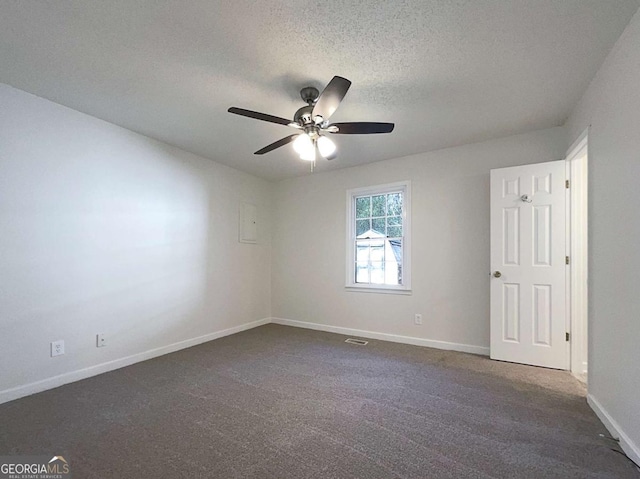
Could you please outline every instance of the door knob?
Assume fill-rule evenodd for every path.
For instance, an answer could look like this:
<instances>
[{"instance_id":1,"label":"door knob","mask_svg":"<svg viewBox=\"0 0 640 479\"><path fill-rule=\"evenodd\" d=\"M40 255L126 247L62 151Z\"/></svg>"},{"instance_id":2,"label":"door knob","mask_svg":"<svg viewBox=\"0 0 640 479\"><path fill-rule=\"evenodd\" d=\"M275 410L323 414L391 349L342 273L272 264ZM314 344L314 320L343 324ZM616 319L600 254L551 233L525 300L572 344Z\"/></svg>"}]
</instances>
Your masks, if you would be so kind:
<instances>
[{"instance_id":1,"label":"door knob","mask_svg":"<svg viewBox=\"0 0 640 479\"><path fill-rule=\"evenodd\" d=\"M493 274L494 277L497 278L501 277L502 275L500 271L495 271Z\"/></svg>"}]
</instances>

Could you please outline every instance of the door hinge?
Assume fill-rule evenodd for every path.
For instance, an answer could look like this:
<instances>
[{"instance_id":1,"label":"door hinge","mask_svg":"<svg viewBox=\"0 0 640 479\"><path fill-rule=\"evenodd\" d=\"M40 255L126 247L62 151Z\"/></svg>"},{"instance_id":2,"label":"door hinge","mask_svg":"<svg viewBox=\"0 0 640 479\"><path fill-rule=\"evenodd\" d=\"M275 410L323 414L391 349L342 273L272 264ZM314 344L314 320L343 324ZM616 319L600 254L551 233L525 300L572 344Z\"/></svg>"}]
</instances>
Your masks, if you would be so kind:
<instances>
[{"instance_id":1,"label":"door hinge","mask_svg":"<svg viewBox=\"0 0 640 479\"><path fill-rule=\"evenodd\" d=\"M565 180L565 186L567 189L570 188L570 180L566 179L568 180Z\"/></svg>"},{"instance_id":2,"label":"door hinge","mask_svg":"<svg viewBox=\"0 0 640 479\"><path fill-rule=\"evenodd\" d=\"M568 332L565 333L565 338L567 342L570 341L570 333Z\"/></svg>"},{"instance_id":3,"label":"door hinge","mask_svg":"<svg viewBox=\"0 0 640 479\"><path fill-rule=\"evenodd\" d=\"M570 260L569 256L565 256L565 264L568 265L570 264Z\"/></svg>"}]
</instances>

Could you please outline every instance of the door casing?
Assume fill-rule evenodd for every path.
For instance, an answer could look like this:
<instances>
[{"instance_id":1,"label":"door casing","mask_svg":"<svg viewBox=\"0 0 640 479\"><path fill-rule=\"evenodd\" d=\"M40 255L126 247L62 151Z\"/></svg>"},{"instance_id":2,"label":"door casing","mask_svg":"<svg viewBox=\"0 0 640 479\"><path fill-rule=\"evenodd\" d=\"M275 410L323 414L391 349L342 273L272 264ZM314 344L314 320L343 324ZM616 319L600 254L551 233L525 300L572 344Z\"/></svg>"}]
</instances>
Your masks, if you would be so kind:
<instances>
[{"instance_id":1,"label":"door casing","mask_svg":"<svg viewBox=\"0 0 640 479\"><path fill-rule=\"evenodd\" d=\"M569 210L570 226L569 238L570 272L568 298L570 317L571 347L571 371L573 375L583 382L587 383L588 367L588 137L589 129L587 128L569 149L566 156L568 176L570 180L569 199L570 206Z\"/></svg>"}]
</instances>

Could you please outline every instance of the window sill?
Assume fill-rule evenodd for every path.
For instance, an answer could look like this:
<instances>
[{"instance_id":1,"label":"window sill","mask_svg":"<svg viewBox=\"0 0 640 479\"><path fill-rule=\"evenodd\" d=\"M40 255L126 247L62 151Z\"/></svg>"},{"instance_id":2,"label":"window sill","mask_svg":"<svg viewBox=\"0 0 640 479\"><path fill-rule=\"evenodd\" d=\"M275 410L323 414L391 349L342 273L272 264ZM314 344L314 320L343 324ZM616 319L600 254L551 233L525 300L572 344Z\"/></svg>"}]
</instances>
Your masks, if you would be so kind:
<instances>
[{"instance_id":1,"label":"window sill","mask_svg":"<svg viewBox=\"0 0 640 479\"><path fill-rule=\"evenodd\" d=\"M348 292L371 293L393 294L400 295L412 295L412 290L408 289L399 289L379 287L361 286L345 286L345 290Z\"/></svg>"}]
</instances>

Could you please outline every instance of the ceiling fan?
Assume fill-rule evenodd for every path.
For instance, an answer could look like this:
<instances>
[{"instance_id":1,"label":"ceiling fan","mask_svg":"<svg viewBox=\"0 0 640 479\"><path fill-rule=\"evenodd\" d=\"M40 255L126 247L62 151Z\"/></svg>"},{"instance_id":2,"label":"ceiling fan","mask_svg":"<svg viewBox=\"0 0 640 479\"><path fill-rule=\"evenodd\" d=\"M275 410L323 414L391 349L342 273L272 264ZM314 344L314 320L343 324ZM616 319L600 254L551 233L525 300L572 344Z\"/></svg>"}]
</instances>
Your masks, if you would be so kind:
<instances>
[{"instance_id":1,"label":"ceiling fan","mask_svg":"<svg viewBox=\"0 0 640 479\"><path fill-rule=\"evenodd\" d=\"M308 104L296 111L292 121L287 119L249 110L233 107L229 108L227 112L247 117L295 128L298 132L283 138L255 152L256 155L261 155L293 142L293 148L299 154L301 159L312 162L312 168L318 155L330 161L337 157L335 143L324 134L366 134L389 133L393 131L394 123L363 122L329 123L329 119L336 110L351 85L351 81L339 76L334 76L321 93L315 87L305 87L300 92L301 98Z\"/></svg>"}]
</instances>

